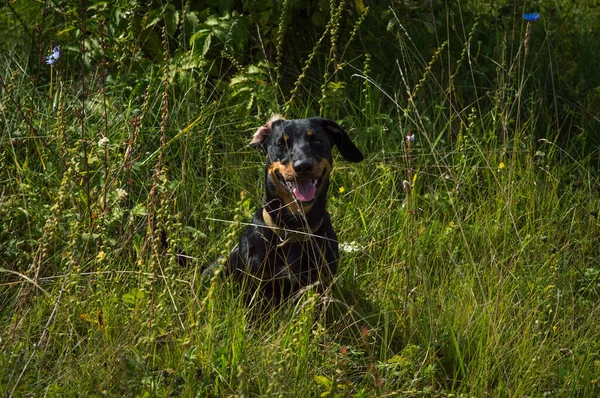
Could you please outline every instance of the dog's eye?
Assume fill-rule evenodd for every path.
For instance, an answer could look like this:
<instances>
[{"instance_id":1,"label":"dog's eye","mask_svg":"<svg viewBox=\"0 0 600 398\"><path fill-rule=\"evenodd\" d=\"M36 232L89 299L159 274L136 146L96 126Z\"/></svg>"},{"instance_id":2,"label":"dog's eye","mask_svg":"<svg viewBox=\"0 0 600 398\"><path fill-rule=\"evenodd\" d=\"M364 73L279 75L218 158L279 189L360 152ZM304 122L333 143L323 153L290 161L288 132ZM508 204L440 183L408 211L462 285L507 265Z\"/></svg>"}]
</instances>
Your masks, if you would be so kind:
<instances>
[{"instance_id":1,"label":"dog's eye","mask_svg":"<svg viewBox=\"0 0 600 398\"><path fill-rule=\"evenodd\" d=\"M318 139L314 139L312 142L313 145L317 145L318 146L322 144L322 141Z\"/></svg>"},{"instance_id":2,"label":"dog's eye","mask_svg":"<svg viewBox=\"0 0 600 398\"><path fill-rule=\"evenodd\" d=\"M287 146L285 141L281 141L276 144L276 145L278 148L285 149Z\"/></svg>"}]
</instances>

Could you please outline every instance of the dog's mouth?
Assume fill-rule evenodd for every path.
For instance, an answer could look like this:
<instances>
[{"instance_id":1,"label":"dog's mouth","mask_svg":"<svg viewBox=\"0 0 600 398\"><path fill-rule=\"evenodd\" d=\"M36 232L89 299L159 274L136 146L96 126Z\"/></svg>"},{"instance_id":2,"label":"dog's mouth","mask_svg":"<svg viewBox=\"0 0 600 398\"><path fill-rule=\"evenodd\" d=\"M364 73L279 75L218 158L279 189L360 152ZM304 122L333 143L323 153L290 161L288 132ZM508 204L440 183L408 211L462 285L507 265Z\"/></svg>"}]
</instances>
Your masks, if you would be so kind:
<instances>
[{"instance_id":1,"label":"dog's mouth","mask_svg":"<svg viewBox=\"0 0 600 398\"><path fill-rule=\"evenodd\" d=\"M293 196L297 200L305 204L313 202L315 199L317 190L323 180L322 176L317 179L309 178L295 178L291 180L286 180L281 173L277 172L279 181Z\"/></svg>"}]
</instances>

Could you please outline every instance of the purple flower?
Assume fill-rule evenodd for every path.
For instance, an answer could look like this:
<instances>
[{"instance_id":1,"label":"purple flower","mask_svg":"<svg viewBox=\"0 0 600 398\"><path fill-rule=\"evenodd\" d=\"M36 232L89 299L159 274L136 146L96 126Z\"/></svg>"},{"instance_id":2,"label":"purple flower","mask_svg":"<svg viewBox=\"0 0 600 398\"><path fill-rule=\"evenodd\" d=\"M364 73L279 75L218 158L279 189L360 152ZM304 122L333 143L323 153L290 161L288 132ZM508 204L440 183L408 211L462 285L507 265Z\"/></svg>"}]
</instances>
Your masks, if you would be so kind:
<instances>
[{"instance_id":1,"label":"purple flower","mask_svg":"<svg viewBox=\"0 0 600 398\"><path fill-rule=\"evenodd\" d=\"M531 13L527 13L523 14L523 18L528 22L533 22L537 21L540 17L540 13L536 12L529 12Z\"/></svg>"},{"instance_id":2,"label":"purple flower","mask_svg":"<svg viewBox=\"0 0 600 398\"><path fill-rule=\"evenodd\" d=\"M406 134L406 139L407 143L414 143L415 139L415 135L413 134L408 134L407 136Z\"/></svg>"},{"instance_id":3,"label":"purple flower","mask_svg":"<svg viewBox=\"0 0 600 398\"><path fill-rule=\"evenodd\" d=\"M51 55L47 56L45 62L50 65L54 64L59 58L60 56L60 46L55 46Z\"/></svg>"}]
</instances>

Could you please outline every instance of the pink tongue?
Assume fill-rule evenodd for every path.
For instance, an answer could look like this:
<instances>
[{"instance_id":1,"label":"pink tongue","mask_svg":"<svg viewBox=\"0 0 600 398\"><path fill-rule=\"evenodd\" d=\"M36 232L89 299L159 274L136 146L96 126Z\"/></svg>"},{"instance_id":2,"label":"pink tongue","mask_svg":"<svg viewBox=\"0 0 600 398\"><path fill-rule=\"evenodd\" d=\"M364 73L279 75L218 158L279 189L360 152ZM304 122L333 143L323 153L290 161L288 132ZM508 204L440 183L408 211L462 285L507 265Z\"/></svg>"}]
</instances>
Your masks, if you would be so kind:
<instances>
[{"instance_id":1,"label":"pink tongue","mask_svg":"<svg viewBox=\"0 0 600 398\"><path fill-rule=\"evenodd\" d=\"M293 193L296 198L300 201L305 202L311 201L314 197L316 191L316 187L312 183L310 179L298 181L293 189Z\"/></svg>"}]
</instances>

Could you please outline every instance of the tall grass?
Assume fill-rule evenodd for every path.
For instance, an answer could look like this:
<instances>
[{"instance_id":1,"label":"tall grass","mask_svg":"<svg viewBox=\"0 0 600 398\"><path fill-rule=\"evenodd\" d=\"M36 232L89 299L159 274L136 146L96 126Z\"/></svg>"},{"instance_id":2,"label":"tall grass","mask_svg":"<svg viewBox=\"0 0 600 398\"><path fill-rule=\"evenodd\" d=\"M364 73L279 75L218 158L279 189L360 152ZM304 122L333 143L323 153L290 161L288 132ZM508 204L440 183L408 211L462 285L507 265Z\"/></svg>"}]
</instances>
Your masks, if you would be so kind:
<instances>
[{"instance_id":1,"label":"tall grass","mask_svg":"<svg viewBox=\"0 0 600 398\"><path fill-rule=\"evenodd\" d=\"M399 50L384 79L373 75L375 56L343 59L344 38L338 30L344 3L331 2L336 7L329 25L299 70L290 94L276 80L284 74L285 58L280 54L287 20L280 20L275 70L257 86L250 68L236 75L243 89L220 91L208 68L177 69L182 59L172 59L166 32L161 46L166 61L130 86L126 70L108 80L106 63L91 68L81 59L67 56L32 80L28 57L13 53L2 55L0 239L0 390L4 395L251 396L598 396L600 384L599 177L593 165L598 149L581 151L562 138L575 129L545 102L533 57L554 57L552 46L529 48L543 27L518 22L491 54L475 50L479 24L457 25L432 51L422 51L412 34L399 28L397 41L388 44ZM245 145L269 112L284 111L291 117L311 116L318 110L341 121L368 158L355 166L336 159L328 204L343 250L333 292L322 297L312 291L272 312L260 313L242 303L238 287L217 275L211 280L202 279L201 268L229 251L262 198L263 158ZM478 76L483 57L497 66L495 76ZM254 111L246 117L244 93L252 87ZM190 258L186 267L178 265L174 251L183 249ZM270 99L282 95L281 109L269 109ZM447 55L459 45L463 47L457 60ZM593 132L576 139L594 141ZM168 238L168 248L160 241L163 230Z\"/></svg>"}]
</instances>

